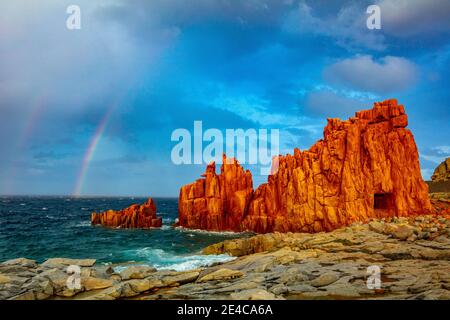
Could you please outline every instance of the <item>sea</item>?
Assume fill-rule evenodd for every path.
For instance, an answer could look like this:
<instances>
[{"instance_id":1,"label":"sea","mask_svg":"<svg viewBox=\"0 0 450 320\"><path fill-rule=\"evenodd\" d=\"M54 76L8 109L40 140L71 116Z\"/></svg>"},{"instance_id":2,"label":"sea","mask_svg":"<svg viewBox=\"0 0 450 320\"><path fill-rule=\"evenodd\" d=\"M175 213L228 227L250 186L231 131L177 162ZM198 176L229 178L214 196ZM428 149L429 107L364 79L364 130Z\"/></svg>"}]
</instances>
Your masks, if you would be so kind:
<instances>
[{"instance_id":1,"label":"sea","mask_svg":"<svg viewBox=\"0 0 450 320\"><path fill-rule=\"evenodd\" d=\"M202 255L201 249L211 244L230 239L248 236L250 234L225 232L210 232L171 227L177 217L178 198L154 198L158 209L157 215L163 218L163 226L159 229L122 229L92 226L90 222L91 213L112 209L116 210L125 208L133 204L145 203L146 198L122 197L15 196L10 197L0 196L0 262L20 257L24 257L41 262L53 257L76 258L96 258L97 263L116 266L133 264L151 265L159 269L188 270L234 259L227 255Z\"/></svg>"}]
</instances>

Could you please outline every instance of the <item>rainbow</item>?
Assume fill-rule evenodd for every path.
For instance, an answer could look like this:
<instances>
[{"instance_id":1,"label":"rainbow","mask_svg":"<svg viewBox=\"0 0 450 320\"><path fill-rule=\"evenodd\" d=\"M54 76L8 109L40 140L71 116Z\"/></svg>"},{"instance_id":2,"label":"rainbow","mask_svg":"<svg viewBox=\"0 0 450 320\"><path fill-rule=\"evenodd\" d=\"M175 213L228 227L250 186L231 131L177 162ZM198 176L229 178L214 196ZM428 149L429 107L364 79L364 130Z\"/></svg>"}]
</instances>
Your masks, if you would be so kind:
<instances>
[{"instance_id":1,"label":"rainbow","mask_svg":"<svg viewBox=\"0 0 450 320\"><path fill-rule=\"evenodd\" d=\"M82 165L77 176L75 187L73 192L73 196L79 197L81 193L84 182L89 166L99 142L100 141L112 113L115 108L116 104L112 104L108 109L99 123L96 129L84 154L83 158Z\"/></svg>"},{"instance_id":2,"label":"rainbow","mask_svg":"<svg viewBox=\"0 0 450 320\"><path fill-rule=\"evenodd\" d=\"M37 97L33 103L30 114L29 113L21 134L18 137L16 146L17 146L18 151L24 147L34 131L40 119L44 113L44 109L47 104L47 94L42 95Z\"/></svg>"},{"instance_id":3,"label":"rainbow","mask_svg":"<svg viewBox=\"0 0 450 320\"><path fill-rule=\"evenodd\" d=\"M47 105L47 91L41 94L34 97L32 101L31 106L20 132L17 136L14 147L14 152L17 154L25 149L29 140L33 133L40 119L44 113ZM0 185L0 190L5 193L12 191L13 193L13 184L18 171L17 162L13 162L9 171L7 175Z\"/></svg>"}]
</instances>

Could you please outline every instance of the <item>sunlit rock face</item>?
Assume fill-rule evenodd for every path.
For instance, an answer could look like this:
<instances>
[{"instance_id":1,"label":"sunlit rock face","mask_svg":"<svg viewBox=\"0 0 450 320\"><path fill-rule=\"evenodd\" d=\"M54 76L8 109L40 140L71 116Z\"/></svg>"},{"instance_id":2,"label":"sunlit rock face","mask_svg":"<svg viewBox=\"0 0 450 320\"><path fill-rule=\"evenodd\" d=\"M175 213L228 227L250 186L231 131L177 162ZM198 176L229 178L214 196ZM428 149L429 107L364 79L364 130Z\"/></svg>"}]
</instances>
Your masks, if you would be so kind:
<instances>
[{"instance_id":1,"label":"sunlit rock face","mask_svg":"<svg viewBox=\"0 0 450 320\"><path fill-rule=\"evenodd\" d=\"M184 227L198 229L214 230L218 231L223 230L239 231L241 228L241 222L244 218L247 212L253 192L252 176L249 170L245 171L235 159L228 159L224 156L220 174L216 174L216 170L215 163L208 165L204 177L191 184L183 186L180 191L179 202L179 224Z\"/></svg>"},{"instance_id":2,"label":"sunlit rock face","mask_svg":"<svg viewBox=\"0 0 450 320\"><path fill-rule=\"evenodd\" d=\"M142 205L135 204L120 211L110 210L100 213L92 213L91 218L91 222L93 225L100 224L107 227L124 228L154 228L161 227L162 223L162 219L156 216L156 207L152 198L150 198Z\"/></svg>"},{"instance_id":3,"label":"sunlit rock face","mask_svg":"<svg viewBox=\"0 0 450 320\"><path fill-rule=\"evenodd\" d=\"M439 165L435 170L431 178L433 182L434 180L435 182L446 181L450 181L450 157L448 158L447 158L441 163Z\"/></svg>"},{"instance_id":4,"label":"sunlit rock face","mask_svg":"<svg viewBox=\"0 0 450 320\"><path fill-rule=\"evenodd\" d=\"M324 138L318 141L307 151L294 150L294 155L279 156L277 172L268 177L268 182L260 186L253 193L251 172L245 170L234 160L222 165L221 174L216 175L214 163L208 166L204 178L182 188L180 192L179 207L180 225L184 227L211 230L253 231L263 233L276 231L311 232L329 231L359 221L366 221L371 218L418 215L430 213L432 209L428 195L428 187L421 177L417 148L411 131L407 128L408 118L402 105L398 105L396 100L390 100L379 103L375 103L373 109L356 112L355 116L345 121L338 119L329 119L324 131Z\"/></svg>"}]
</instances>

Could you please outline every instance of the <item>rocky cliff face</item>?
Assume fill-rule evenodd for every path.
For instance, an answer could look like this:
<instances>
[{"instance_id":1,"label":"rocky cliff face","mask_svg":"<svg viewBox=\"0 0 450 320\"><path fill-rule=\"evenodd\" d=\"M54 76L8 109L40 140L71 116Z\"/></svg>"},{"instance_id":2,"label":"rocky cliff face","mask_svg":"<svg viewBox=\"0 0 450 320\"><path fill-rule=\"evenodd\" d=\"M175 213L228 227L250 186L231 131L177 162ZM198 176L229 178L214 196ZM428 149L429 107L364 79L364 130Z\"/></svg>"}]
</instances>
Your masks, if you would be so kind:
<instances>
[{"instance_id":1,"label":"rocky cliff face","mask_svg":"<svg viewBox=\"0 0 450 320\"><path fill-rule=\"evenodd\" d=\"M229 230L240 231L249 230L262 233L277 231L284 232L312 232L329 231L359 221L366 221L371 218L398 216L408 216L430 213L432 209L428 195L428 188L421 176L417 148L411 131L407 129L408 119L403 106L397 104L397 100L389 100L379 103L375 103L373 109L358 112L350 120L329 119L324 131L324 138L320 140L307 151L294 150L294 155L280 156L278 171L269 177L267 183L260 186L253 193L250 172L245 172L236 161L222 166L221 174L216 176L214 164L209 165L204 179L183 187L180 192L179 211L181 226L211 230Z\"/></svg>"},{"instance_id":2,"label":"rocky cliff face","mask_svg":"<svg viewBox=\"0 0 450 320\"><path fill-rule=\"evenodd\" d=\"M130 228L148 228L161 227L162 223L162 219L156 216L156 207L152 198L149 198L143 205L134 204L127 208L118 211L110 210L100 213L92 212L91 218L91 222L93 225L100 224L107 227Z\"/></svg>"},{"instance_id":3,"label":"rocky cliff face","mask_svg":"<svg viewBox=\"0 0 450 320\"><path fill-rule=\"evenodd\" d=\"M436 182L443 181L450 181L450 157L444 160L435 170L431 178L433 182L434 181Z\"/></svg>"},{"instance_id":4,"label":"rocky cliff face","mask_svg":"<svg viewBox=\"0 0 450 320\"><path fill-rule=\"evenodd\" d=\"M239 231L241 222L244 218L248 208L253 192L252 176L249 170L245 171L235 159L228 159L223 155L223 164L221 167L221 173L217 176L216 171L215 163L208 165L204 177L191 184L183 186L180 191L179 202L179 224L184 227L197 229L216 230L228 230Z\"/></svg>"}]
</instances>

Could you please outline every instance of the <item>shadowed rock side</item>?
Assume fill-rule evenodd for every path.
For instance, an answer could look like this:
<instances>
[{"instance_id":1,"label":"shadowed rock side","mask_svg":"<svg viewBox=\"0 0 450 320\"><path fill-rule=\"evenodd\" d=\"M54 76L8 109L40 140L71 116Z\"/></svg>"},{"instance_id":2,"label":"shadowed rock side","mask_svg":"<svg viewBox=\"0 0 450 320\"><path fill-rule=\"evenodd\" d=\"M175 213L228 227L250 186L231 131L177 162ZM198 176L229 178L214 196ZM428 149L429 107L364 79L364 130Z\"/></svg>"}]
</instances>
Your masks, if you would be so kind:
<instances>
[{"instance_id":1,"label":"shadowed rock side","mask_svg":"<svg viewBox=\"0 0 450 320\"><path fill-rule=\"evenodd\" d=\"M156 216L156 207L152 198L149 198L143 205L134 204L127 208L118 211L110 210L100 213L92 213L91 218L92 225L99 224L110 227L127 228L148 228L161 227L162 223L162 219Z\"/></svg>"},{"instance_id":2,"label":"shadowed rock side","mask_svg":"<svg viewBox=\"0 0 450 320\"><path fill-rule=\"evenodd\" d=\"M216 176L214 163L208 166L205 178L183 187L180 192L179 207L180 225L184 227L214 230L252 231L263 233L276 231L311 232L329 231L359 221L366 221L371 218L418 215L430 213L432 208L428 195L428 187L421 177L417 148L411 131L407 129L408 119L403 106L393 99L379 103L375 103L373 109L358 112L350 120L329 119L324 131L324 138L320 140L307 151L294 150L294 155L278 156L279 166L277 172L268 178L268 183L262 185L252 192L251 175L248 171L244 171L236 161L222 166L221 174Z\"/></svg>"}]
</instances>

